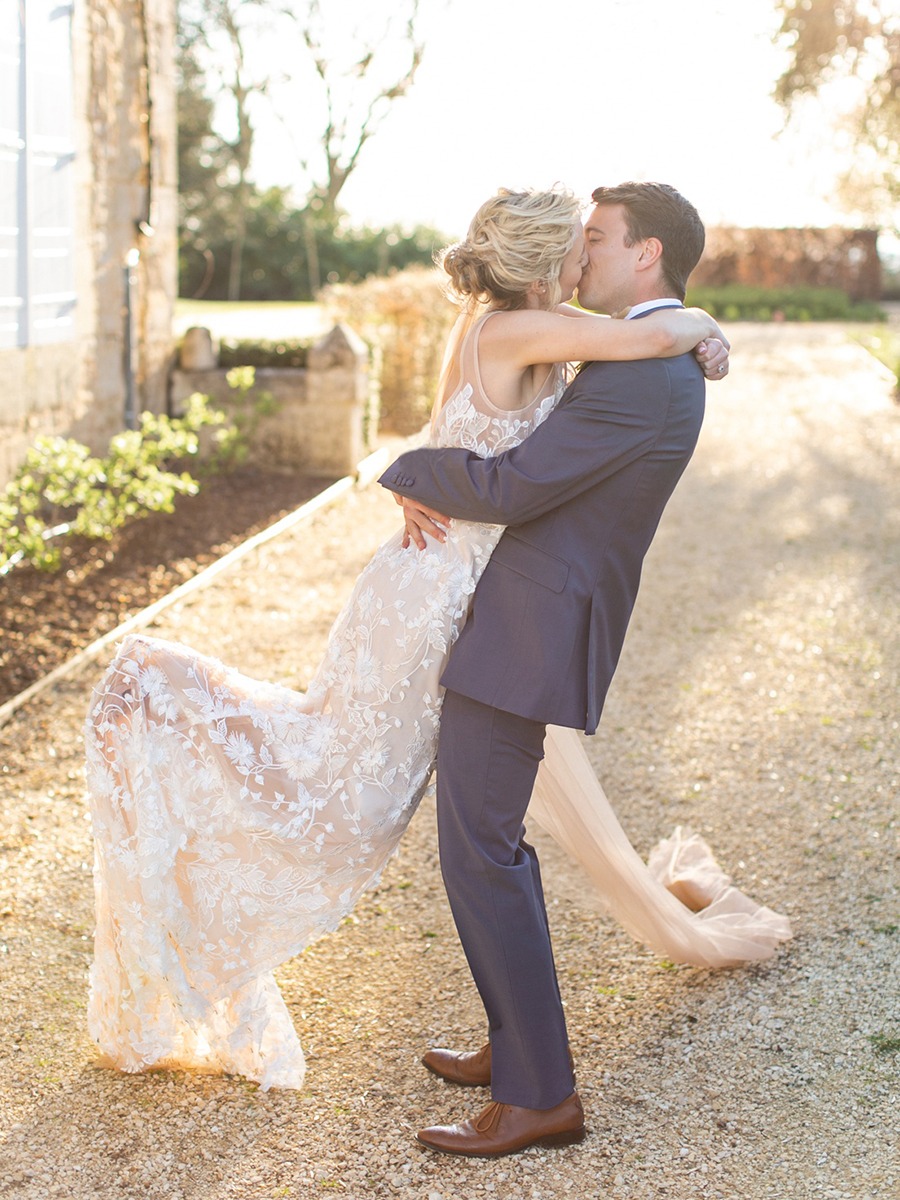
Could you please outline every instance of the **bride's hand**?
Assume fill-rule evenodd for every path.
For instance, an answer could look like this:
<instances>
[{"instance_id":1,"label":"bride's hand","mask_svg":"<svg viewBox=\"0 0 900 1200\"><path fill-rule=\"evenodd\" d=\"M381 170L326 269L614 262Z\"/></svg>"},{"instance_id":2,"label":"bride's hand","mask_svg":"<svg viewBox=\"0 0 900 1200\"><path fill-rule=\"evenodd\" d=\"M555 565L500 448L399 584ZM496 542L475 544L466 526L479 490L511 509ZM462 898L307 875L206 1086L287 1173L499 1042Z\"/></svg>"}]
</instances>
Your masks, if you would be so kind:
<instances>
[{"instance_id":1,"label":"bride's hand","mask_svg":"<svg viewBox=\"0 0 900 1200\"><path fill-rule=\"evenodd\" d=\"M712 381L724 379L729 370L729 347L717 337L710 337L700 342L694 349L693 352L707 379Z\"/></svg>"},{"instance_id":2,"label":"bride's hand","mask_svg":"<svg viewBox=\"0 0 900 1200\"><path fill-rule=\"evenodd\" d=\"M449 517L425 506L420 505L412 498L392 493L396 503L404 509L405 532L402 543L404 550L413 542L420 551L426 549L425 533L442 543L446 540L446 529L451 521Z\"/></svg>"}]
</instances>

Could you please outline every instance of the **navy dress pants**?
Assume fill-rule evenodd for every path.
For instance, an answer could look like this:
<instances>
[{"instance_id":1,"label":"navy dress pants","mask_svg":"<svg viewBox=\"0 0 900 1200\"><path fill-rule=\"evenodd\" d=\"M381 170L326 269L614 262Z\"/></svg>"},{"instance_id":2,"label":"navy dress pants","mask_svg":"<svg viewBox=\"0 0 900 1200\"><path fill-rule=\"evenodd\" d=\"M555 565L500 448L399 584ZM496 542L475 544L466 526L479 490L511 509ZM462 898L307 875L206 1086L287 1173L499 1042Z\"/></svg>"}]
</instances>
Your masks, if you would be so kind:
<instances>
[{"instance_id":1,"label":"navy dress pants","mask_svg":"<svg viewBox=\"0 0 900 1200\"><path fill-rule=\"evenodd\" d=\"M537 1110L555 1107L575 1089L568 1057L568 1040L556 974L536 852L524 839L524 817L543 750L545 725L447 691L443 701L437 763L437 810L441 868L457 930L488 1018L492 1051L492 1099Z\"/></svg>"}]
</instances>

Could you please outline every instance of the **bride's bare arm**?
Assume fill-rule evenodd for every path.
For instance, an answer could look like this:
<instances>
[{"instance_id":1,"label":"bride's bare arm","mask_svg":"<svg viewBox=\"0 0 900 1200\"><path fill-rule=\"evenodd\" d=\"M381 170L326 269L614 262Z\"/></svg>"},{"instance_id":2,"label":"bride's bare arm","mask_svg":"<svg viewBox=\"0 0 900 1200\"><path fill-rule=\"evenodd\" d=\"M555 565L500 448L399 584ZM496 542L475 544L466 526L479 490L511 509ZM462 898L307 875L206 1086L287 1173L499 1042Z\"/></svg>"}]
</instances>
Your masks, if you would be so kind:
<instances>
[{"instance_id":1,"label":"bride's bare arm","mask_svg":"<svg viewBox=\"0 0 900 1200\"><path fill-rule=\"evenodd\" d=\"M577 321L557 311L520 310L496 315L482 331L482 346L488 344L512 366L523 368L537 363L571 361L619 361L676 356L690 351L705 339L716 338L727 348L728 340L714 319L702 309L657 309L638 320L623 321L587 314Z\"/></svg>"},{"instance_id":2,"label":"bride's bare arm","mask_svg":"<svg viewBox=\"0 0 900 1200\"><path fill-rule=\"evenodd\" d=\"M693 353L707 378L714 381L720 381L727 375L729 368L729 356L730 346L716 336L706 338L693 347ZM569 304L559 304L553 311L557 314L565 317L588 318L596 315ZM623 317L627 310L623 310Z\"/></svg>"}]
</instances>

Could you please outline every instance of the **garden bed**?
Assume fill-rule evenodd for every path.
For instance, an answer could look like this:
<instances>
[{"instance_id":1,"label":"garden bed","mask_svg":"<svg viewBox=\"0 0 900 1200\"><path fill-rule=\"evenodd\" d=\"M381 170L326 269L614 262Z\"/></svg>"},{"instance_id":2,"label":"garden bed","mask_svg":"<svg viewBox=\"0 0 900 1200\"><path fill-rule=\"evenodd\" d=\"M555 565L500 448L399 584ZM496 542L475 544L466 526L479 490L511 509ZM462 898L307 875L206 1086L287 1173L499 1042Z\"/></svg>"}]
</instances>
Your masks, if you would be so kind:
<instances>
[{"instance_id":1,"label":"garden bed","mask_svg":"<svg viewBox=\"0 0 900 1200\"><path fill-rule=\"evenodd\" d=\"M153 514L120 530L111 542L70 539L61 546L62 569L46 574L24 564L0 579L0 704L13 697L82 648L161 597L245 540L315 496L334 480L246 467L204 480L198 495L178 497L173 514Z\"/></svg>"}]
</instances>

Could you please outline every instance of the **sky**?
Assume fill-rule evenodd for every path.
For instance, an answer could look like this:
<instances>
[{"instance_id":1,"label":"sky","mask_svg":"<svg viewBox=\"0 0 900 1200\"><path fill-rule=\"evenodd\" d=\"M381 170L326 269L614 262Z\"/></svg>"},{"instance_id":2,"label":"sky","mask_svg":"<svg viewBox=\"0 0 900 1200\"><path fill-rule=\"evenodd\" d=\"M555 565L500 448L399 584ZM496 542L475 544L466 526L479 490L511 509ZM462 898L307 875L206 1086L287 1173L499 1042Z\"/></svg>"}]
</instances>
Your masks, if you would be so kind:
<instances>
[{"instance_id":1,"label":"sky","mask_svg":"<svg viewBox=\"0 0 900 1200\"><path fill-rule=\"evenodd\" d=\"M410 95L396 102L382 127L366 147L339 201L355 224L429 224L454 238L463 235L474 210L499 187L545 187L561 181L587 200L593 187L635 179L656 179L673 184L695 203L708 225L824 225L846 220L829 201L834 175L833 133L821 118L783 133L784 114L770 97L786 55L772 44L778 20L772 0L531 0L420 0L426 49ZM263 101L257 111L253 172L259 185L296 186L300 200L308 182L298 165L298 154L313 150L321 119L301 44L279 35L265 45L265 67L290 78L273 86L273 97L285 119L273 121ZM335 45L347 46L352 23L399 11L403 0L325 0L324 9L339 16Z\"/></svg>"}]
</instances>

